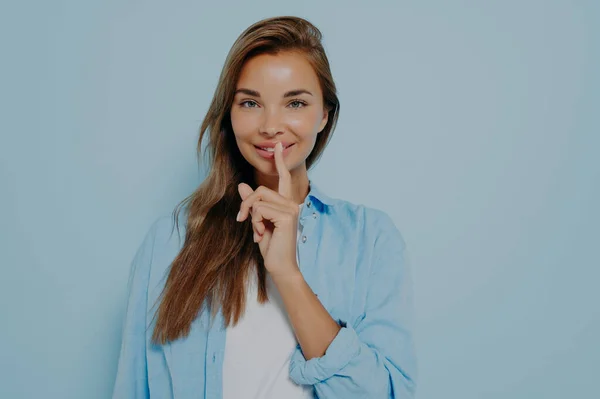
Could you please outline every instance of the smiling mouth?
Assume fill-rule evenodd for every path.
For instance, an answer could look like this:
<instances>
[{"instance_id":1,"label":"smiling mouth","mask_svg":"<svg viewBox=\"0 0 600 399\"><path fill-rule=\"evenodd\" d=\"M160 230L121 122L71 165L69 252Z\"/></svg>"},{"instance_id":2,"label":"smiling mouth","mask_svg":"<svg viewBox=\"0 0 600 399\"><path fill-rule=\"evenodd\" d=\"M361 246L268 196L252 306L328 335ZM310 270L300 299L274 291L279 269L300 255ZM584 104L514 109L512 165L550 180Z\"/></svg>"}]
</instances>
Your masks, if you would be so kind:
<instances>
[{"instance_id":1,"label":"smiling mouth","mask_svg":"<svg viewBox=\"0 0 600 399\"><path fill-rule=\"evenodd\" d=\"M272 152L274 153L275 149L274 147L261 147L255 146L255 148L265 151ZM287 150L285 149L289 148L295 144L296 143L293 143L288 146L283 148L283 150Z\"/></svg>"}]
</instances>

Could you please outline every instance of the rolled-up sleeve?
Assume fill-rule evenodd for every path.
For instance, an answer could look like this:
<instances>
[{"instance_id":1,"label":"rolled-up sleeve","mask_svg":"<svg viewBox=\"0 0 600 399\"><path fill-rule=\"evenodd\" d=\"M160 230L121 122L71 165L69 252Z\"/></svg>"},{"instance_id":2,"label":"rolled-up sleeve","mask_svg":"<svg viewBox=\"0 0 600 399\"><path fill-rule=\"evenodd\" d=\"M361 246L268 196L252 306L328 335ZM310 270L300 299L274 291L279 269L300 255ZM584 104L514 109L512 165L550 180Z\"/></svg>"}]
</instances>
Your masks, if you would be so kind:
<instances>
[{"instance_id":1,"label":"rolled-up sleeve","mask_svg":"<svg viewBox=\"0 0 600 399\"><path fill-rule=\"evenodd\" d=\"M128 297L124 322L122 328L122 338L115 382L113 389L112 399L140 399L149 398L147 374L146 349L146 325L147 319L146 314L149 271L151 265L157 220L147 232L132 261L130 266L128 283L127 287Z\"/></svg>"},{"instance_id":2,"label":"rolled-up sleeve","mask_svg":"<svg viewBox=\"0 0 600 399\"><path fill-rule=\"evenodd\" d=\"M405 243L400 232L387 214L380 212L380 233L375 240L373 262L368 283L365 311L352 327L341 320L337 320L342 327L322 357L306 360L298 344L290 362L290 376L296 383L314 386L318 398L393 398L397 399L414 398L416 389L417 364L413 338L414 308L412 278Z\"/></svg>"}]
</instances>

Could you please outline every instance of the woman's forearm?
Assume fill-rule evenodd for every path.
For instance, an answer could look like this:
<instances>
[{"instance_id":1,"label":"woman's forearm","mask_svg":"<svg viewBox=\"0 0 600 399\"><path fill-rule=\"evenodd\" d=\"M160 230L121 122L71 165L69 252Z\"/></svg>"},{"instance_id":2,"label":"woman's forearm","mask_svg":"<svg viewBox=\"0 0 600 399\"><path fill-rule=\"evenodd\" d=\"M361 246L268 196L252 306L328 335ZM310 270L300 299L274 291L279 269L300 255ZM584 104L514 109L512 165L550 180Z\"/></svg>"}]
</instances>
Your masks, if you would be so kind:
<instances>
[{"instance_id":1,"label":"woman's forearm","mask_svg":"<svg viewBox=\"0 0 600 399\"><path fill-rule=\"evenodd\" d=\"M283 300L284 305L298 341L301 347L306 360L316 357L320 357L324 355L327 349L338 333L341 327L329 314L312 290L299 271L297 275L281 277L273 277L274 282Z\"/></svg>"}]
</instances>

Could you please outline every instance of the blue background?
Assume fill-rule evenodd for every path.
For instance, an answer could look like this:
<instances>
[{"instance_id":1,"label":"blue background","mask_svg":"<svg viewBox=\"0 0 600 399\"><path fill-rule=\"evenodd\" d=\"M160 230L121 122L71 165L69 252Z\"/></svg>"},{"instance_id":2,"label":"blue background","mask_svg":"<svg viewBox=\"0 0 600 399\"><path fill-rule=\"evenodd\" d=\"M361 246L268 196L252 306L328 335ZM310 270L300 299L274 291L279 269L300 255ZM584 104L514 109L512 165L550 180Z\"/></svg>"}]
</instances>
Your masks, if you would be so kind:
<instances>
[{"instance_id":1,"label":"blue background","mask_svg":"<svg viewBox=\"0 0 600 399\"><path fill-rule=\"evenodd\" d=\"M416 291L420 399L599 398L598 367L600 360L599 256L600 194L600 8L597 1L495 1L359 2L174 2L108 1L30 1L3 3L0 10L1 75L0 162L0 308L1 315L0 398L108 398L116 371L130 260L154 218L171 211L204 177L194 155L198 129L211 100L227 51L243 29L261 18L288 14L306 17L321 29L341 98L341 117L332 142L311 176L329 195L383 209L393 216L409 247Z\"/></svg>"}]
</instances>

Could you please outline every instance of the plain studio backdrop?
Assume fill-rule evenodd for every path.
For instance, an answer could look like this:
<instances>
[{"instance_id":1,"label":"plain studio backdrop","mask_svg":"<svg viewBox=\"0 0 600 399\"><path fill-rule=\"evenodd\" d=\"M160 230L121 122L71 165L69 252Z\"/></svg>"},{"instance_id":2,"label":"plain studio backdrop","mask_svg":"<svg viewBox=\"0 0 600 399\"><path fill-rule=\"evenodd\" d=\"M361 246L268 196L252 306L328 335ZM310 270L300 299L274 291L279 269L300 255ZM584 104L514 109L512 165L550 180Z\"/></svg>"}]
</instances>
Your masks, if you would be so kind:
<instances>
[{"instance_id":1,"label":"plain studio backdrop","mask_svg":"<svg viewBox=\"0 0 600 399\"><path fill-rule=\"evenodd\" d=\"M157 217L168 213L205 178L195 155L198 128L210 102L227 52L238 35L249 25L265 17L290 14L307 18L321 29L341 98L340 122L327 151L309 175L331 196L382 209L391 215L406 239L414 272L420 399L455 398L466 399L599 398L600 266L598 251L600 216L600 8L597 1L482 1L371 2L367 5L344 1L256 2L76 1L5 2L0 9L1 72L0 203L0 342L0 398L109 398L118 359L130 261L149 226Z\"/></svg>"}]
</instances>

